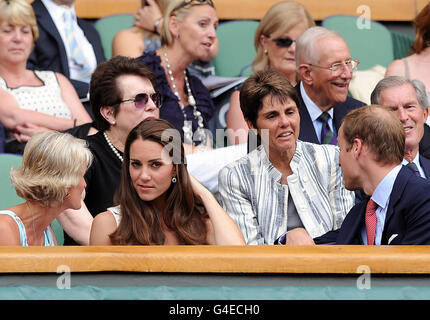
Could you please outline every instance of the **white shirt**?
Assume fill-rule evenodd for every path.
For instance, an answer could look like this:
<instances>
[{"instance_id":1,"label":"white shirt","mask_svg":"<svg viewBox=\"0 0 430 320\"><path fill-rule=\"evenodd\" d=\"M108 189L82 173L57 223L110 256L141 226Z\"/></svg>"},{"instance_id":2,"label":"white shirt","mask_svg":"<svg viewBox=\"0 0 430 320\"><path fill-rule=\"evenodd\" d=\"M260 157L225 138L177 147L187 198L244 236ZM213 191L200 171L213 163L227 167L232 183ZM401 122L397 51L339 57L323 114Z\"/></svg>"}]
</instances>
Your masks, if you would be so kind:
<instances>
[{"instance_id":1,"label":"white shirt","mask_svg":"<svg viewBox=\"0 0 430 320\"><path fill-rule=\"evenodd\" d=\"M96 69L97 62L93 47L85 36L84 32L82 30L77 23L77 20L74 5L70 7L65 6L56 4L53 0L41 0L47 9L50 14L53 21L61 37L65 47L68 60L70 76L71 79L78 79L77 73L80 68L74 61L71 57L68 41L66 39L65 30L65 26L64 13L67 11L71 11L74 18L74 23L76 31L76 39L78 43L92 70Z\"/></svg>"},{"instance_id":2,"label":"white shirt","mask_svg":"<svg viewBox=\"0 0 430 320\"><path fill-rule=\"evenodd\" d=\"M318 119L323 112L310 98L307 94L305 90L302 82L300 82L300 90L302 98L307 109L313 124L318 140L321 144L321 136L322 122ZM336 131L333 126L333 115L334 111L332 107L331 109L326 112L330 115L328 122L328 123L331 129L335 136L337 136Z\"/></svg>"}]
</instances>

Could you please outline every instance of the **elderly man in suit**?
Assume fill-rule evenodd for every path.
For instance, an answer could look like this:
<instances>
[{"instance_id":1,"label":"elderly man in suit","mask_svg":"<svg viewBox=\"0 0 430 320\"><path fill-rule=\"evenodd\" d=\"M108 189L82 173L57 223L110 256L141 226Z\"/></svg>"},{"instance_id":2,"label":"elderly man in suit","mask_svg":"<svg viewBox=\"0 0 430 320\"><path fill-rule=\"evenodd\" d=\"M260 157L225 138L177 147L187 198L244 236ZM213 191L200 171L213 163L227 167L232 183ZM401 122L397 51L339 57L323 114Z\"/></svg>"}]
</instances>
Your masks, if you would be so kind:
<instances>
[{"instance_id":1,"label":"elderly man in suit","mask_svg":"<svg viewBox=\"0 0 430 320\"><path fill-rule=\"evenodd\" d=\"M92 115L91 109L88 102L88 97L89 83L92 73L98 64L105 60L104 54L100 38L96 30L92 24L82 19L77 18L74 7L74 0L35 0L32 4L35 13L39 31L39 37L35 44L34 49L28 60L28 69L37 69L50 70L62 73L71 81L88 112Z\"/></svg>"},{"instance_id":2,"label":"elderly man in suit","mask_svg":"<svg viewBox=\"0 0 430 320\"><path fill-rule=\"evenodd\" d=\"M402 165L405 147L405 131L402 124L393 112L384 107L373 105L363 107L351 112L346 116L339 130L338 141L340 150L339 163L342 169L346 188L350 190L362 189L367 196L350 210L339 229L336 244L398 245L402 244L409 245L430 244L430 181L417 176L410 170Z\"/></svg>"},{"instance_id":3,"label":"elderly man in suit","mask_svg":"<svg viewBox=\"0 0 430 320\"><path fill-rule=\"evenodd\" d=\"M297 70L300 80L296 87L300 100L300 140L320 144L328 143L336 144L337 133L343 118L350 111L365 104L348 96L348 90L353 71L357 68L359 62L352 58L347 45L340 35L335 32L322 27L312 27L307 30L297 39L295 55Z\"/></svg>"},{"instance_id":4,"label":"elderly man in suit","mask_svg":"<svg viewBox=\"0 0 430 320\"><path fill-rule=\"evenodd\" d=\"M424 178L430 178L430 160L424 157L421 153L426 151L429 146L427 141L429 137L424 138L429 129L426 123L428 115L428 100L425 86L420 80L411 80L403 77L395 76L390 76L379 81L371 95L371 103L383 105L396 113L404 128L406 137L403 164L409 167L418 175Z\"/></svg>"}]
</instances>

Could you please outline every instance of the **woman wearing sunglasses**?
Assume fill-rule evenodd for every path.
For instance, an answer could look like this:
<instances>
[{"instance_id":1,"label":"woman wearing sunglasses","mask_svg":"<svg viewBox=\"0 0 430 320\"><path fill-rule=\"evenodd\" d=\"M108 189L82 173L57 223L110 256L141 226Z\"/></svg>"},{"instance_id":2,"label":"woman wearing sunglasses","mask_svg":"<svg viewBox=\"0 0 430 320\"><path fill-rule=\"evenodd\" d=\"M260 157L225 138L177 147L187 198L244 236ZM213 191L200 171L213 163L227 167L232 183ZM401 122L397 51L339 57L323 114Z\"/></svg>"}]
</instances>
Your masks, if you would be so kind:
<instances>
[{"instance_id":1,"label":"woman wearing sunglasses","mask_svg":"<svg viewBox=\"0 0 430 320\"><path fill-rule=\"evenodd\" d=\"M308 10L301 4L291 1L283 1L276 4L270 8L261 20L255 34L254 43L256 49L257 55L252 65L253 72L257 72L268 68L276 70L284 74L293 86L297 85L295 56L296 40L305 30L315 25L312 17ZM240 106L239 97L239 89L231 95L229 111L227 113L227 128L232 129L229 137L230 143L235 144L246 143L248 138L248 127L243 116Z\"/></svg>"},{"instance_id":2,"label":"woman wearing sunglasses","mask_svg":"<svg viewBox=\"0 0 430 320\"><path fill-rule=\"evenodd\" d=\"M66 232L65 245L88 244L89 231L93 217L113 205L113 196L119 185L125 142L128 134L137 124L146 119L159 117L159 109L162 103L160 94L155 92L155 76L142 62L132 58L119 56L99 64L92 76L90 87L90 100L97 130L96 134L86 137L94 157L94 161L86 173L85 178L87 184L84 204L80 210L80 214L74 211L65 211L58 219Z\"/></svg>"},{"instance_id":3,"label":"woman wearing sunglasses","mask_svg":"<svg viewBox=\"0 0 430 320\"><path fill-rule=\"evenodd\" d=\"M169 121L179 131L184 142L188 145L203 145L210 144L207 134L207 123L214 113L214 105L211 99L209 92L199 79L193 76L187 71L187 67L196 59L207 60L212 54L217 44L216 31L218 20L214 6L211 0L172 0L169 4L162 20L161 33L161 49L154 51L145 52L140 58L156 75L157 82L156 91L161 93L163 97L163 107L160 111L160 117Z\"/></svg>"},{"instance_id":4,"label":"woman wearing sunglasses","mask_svg":"<svg viewBox=\"0 0 430 320\"><path fill-rule=\"evenodd\" d=\"M195 245L213 244L220 245L245 245L244 239L239 229L218 203L210 191L205 188L193 177L188 173L184 158L183 143L173 135L166 138L165 133L175 128L167 121L162 119L150 119L142 122L132 129L126 141L119 193L118 206L110 208L96 217L92 224L90 239L90 245L182 245L186 244Z\"/></svg>"}]
</instances>

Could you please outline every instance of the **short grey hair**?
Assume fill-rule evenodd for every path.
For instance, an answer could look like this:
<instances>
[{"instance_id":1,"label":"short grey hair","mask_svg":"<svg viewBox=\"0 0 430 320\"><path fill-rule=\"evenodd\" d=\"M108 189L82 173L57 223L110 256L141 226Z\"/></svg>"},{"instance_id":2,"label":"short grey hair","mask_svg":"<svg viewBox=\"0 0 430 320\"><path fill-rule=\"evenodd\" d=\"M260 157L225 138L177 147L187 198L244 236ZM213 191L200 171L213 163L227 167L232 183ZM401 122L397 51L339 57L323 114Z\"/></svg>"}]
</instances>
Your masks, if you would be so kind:
<instances>
[{"instance_id":1,"label":"short grey hair","mask_svg":"<svg viewBox=\"0 0 430 320\"><path fill-rule=\"evenodd\" d=\"M334 36L341 38L341 36L336 32L323 27L315 26L308 29L297 39L296 43L295 58L297 67L303 63L316 63L320 60L319 54L315 52L314 45L316 40L327 37Z\"/></svg>"},{"instance_id":2,"label":"short grey hair","mask_svg":"<svg viewBox=\"0 0 430 320\"><path fill-rule=\"evenodd\" d=\"M426 89L424 83L417 79L413 80L400 76L390 76L385 78L384 78L378 82L371 94L371 104L380 104L380 97L383 90L394 87L401 86L406 84L410 84L414 88L418 102L424 111L429 105Z\"/></svg>"}]
</instances>

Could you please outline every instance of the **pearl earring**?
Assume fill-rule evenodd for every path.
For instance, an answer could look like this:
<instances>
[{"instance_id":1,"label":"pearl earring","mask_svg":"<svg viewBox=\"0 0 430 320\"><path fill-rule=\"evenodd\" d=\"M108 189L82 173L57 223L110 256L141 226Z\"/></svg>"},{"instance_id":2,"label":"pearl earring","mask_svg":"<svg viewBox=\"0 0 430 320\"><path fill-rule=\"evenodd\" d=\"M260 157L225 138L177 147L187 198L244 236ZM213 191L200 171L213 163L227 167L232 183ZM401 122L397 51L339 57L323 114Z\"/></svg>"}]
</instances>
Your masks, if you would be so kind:
<instances>
[{"instance_id":1,"label":"pearl earring","mask_svg":"<svg viewBox=\"0 0 430 320\"><path fill-rule=\"evenodd\" d=\"M265 54L267 55L268 52L265 48L264 53Z\"/></svg>"},{"instance_id":2,"label":"pearl earring","mask_svg":"<svg viewBox=\"0 0 430 320\"><path fill-rule=\"evenodd\" d=\"M113 125L117 124L116 123L116 121L114 120L110 123Z\"/></svg>"}]
</instances>

